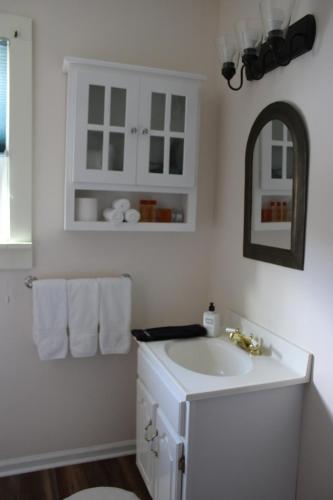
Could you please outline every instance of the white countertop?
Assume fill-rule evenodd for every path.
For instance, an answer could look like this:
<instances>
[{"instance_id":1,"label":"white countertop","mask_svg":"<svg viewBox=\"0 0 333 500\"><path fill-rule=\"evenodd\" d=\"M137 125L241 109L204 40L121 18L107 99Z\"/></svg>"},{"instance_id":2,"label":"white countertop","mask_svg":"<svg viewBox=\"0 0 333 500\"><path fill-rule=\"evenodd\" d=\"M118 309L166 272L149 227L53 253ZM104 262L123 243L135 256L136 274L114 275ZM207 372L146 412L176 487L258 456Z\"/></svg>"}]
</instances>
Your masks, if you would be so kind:
<instances>
[{"instance_id":1,"label":"white countertop","mask_svg":"<svg viewBox=\"0 0 333 500\"><path fill-rule=\"evenodd\" d=\"M238 327L246 334L253 333L263 339L266 354L259 356L251 356L253 367L247 374L228 376L208 375L195 372L182 367L170 359L165 348L171 342L180 342L177 340L159 341L146 343L139 342L140 347L150 358L154 363L155 367L168 379L173 381L181 398L185 400L190 400L221 396L307 383L310 379L312 355L282 338L275 335L261 327L231 312L228 326ZM224 335L213 340L230 344ZM241 349L237 346L231 345L235 349Z\"/></svg>"}]
</instances>

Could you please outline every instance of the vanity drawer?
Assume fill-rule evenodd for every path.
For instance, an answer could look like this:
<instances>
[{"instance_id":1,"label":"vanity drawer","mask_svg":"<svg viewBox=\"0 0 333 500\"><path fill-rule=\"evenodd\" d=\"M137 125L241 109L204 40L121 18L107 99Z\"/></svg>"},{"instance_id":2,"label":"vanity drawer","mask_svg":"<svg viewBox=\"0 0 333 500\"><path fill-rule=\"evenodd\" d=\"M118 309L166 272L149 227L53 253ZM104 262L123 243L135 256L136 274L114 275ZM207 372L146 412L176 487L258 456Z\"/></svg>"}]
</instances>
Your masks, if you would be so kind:
<instances>
[{"instance_id":1,"label":"vanity drawer","mask_svg":"<svg viewBox=\"0 0 333 500\"><path fill-rule=\"evenodd\" d=\"M180 399L162 377L147 355L139 347L138 354L138 375L152 397L161 409L177 433L181 435L185 435L185 418L186 406L185 402Z\"/></svg>"}]
</instances>

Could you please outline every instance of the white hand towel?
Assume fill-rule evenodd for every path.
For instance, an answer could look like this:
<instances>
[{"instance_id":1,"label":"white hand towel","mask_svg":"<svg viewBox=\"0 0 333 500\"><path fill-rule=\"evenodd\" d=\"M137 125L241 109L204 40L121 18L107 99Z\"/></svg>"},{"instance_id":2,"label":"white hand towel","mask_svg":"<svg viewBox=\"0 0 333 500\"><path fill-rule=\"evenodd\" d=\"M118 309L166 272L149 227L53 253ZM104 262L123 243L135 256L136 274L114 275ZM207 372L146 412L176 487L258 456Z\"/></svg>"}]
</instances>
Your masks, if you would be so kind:
<instances>
[{"instance_id":1,"label":"white hand towel","mask_svg":"<svg viewBox=\"0 0 333 500\"><path fill-rule=\"evenodd\" d=\"M115 353L119 354L128 352L130 347L131 300L131 279L127 277L119 278L101 278L98 280L99 284L100 300L100 314L99 318L100 328L99 343L102 354L110 354Z\"/></svg>"},{"instance_id":2,"label":"white hand towel","mask_svg":"<svg viewBox=\"0 0 333 500\"><path fill-rule=\"evenodd\" d=\"M124 215L122 211L117 209L112 209L108 208L103 211L103 215L106 220L116 225L122 224L124 219Z\"/></svg>"},{"instance_id":3,"label":"white hand towel","mask_svg":"<svg viewBox=\"0 0 333 500\"><path fill-rule=\"evenodd\" d=\"M70 350L73 357L85 357L94 356L97 351L98 313L99 309L98 288L97 280L93 279L76 279L67 281L69 329Z\"/></svg>"},{"instance_id":4,"label":"white hand towel","mask_svg":"<svg viewBox=\"0 0 333 500\"><path fill-rule=\"evenodd\" d=\"M138 223L140 219L140 212L135 209L130 209L125 212L125 220L129 223L133 223L131 224Z\"/></svg>"},{"instance_id":5,"label":"white hand towel","mask_svg":"<svg viewBox=\"0 0 333 500\"><path fill-rule=\"evenodd\" d=\"M128 210L130 209L130 202L128 199L124 198L118 198L120 199L115 199L112 204L113 208L121 211L124 213Z\"/></svg>"},{"instance_id":6,"label":"white hand towel","mask_svg":"<svg viewBox=\"0 0 333 500\"><path fill-rule=\"evenodd\" d=\"M62 359L66 357L68 350L67 321L67 301L66 280L59 279L53 280L38 280L33 282L33 338L38 350L40 360Z\"/></svg>"}]
</instances>

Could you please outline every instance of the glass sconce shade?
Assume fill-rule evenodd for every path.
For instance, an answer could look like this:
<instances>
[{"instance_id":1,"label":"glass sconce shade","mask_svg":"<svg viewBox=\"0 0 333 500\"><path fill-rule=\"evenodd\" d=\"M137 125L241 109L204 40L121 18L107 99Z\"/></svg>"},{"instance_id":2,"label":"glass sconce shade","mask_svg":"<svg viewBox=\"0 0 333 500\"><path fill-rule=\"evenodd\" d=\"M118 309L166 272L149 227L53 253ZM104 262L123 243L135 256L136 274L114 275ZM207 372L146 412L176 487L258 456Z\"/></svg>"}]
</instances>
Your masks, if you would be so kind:
<instances>
[{"instance_id":1,"label":"glass sconce shade","mask_svg":"<svg viewBox=\"0 0 333 500\"><path fill-rule=\"evenodd\" d=\"M289 26L291 17L295 4L295 0L262 0L259 5L264 29L264 34L266 38L273 36L285 37L286 32Z\"/></svg>"},{"instance_id":2,"label":"glass sconce shade","mask_svg":"<svg viewBox=\"0 0 333 500\"><path fill-rule=\"evenodd\" d=\"M239 58L239 50L237 41L236 36L232 33L227 33L218 38L216 42L219 54L220 62L222 65L226 63L233 63L236 70L238 64Z\"/></svg>"},{"instance_id":3,"label":"glass sconce shade","mask_svg":"<svg viewBox=\"0 0 333 500\"><path fill-rule=\"evenodd\" d=\"M236 28L239 40L241 51L244 55L244 51L251 51L256 52L262 40L262 30L260 24L257 20L253 19L245 19L237 23Z\"/></svg>"}]
</instances>

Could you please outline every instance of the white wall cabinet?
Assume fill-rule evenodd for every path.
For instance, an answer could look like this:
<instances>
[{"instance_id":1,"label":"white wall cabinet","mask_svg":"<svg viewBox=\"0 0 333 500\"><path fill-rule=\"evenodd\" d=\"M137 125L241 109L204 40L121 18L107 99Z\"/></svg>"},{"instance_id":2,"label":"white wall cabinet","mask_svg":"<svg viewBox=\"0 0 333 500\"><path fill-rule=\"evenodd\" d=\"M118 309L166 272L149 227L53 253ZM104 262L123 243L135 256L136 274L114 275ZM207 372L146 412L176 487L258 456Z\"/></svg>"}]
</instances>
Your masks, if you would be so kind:
<instances>
[{"instance_id":1,"label":"white wall cabinet","mask_svg":"<svg viewBox=\"0 0 333 500\"><path fill-rule=\"evenodd\" d=\"M199 92L202 76L191 74L75 58L65 58L64 71L68 73L67 112L66 170L65 229L113 229L106 221L101 227L101 214L105 205L105 196L99 202L99 219L93 227L76 220L75 199L84 189L86 197L93 196L103 191L110 193L108 203L121 192L125 194L135 192L146 193L178 195L183 195L185 218L182 229L178 224L178 230L195 229L196 183L198 155L199 107ZM150 225L150 229L161 229L159 225Z\"/></svg>"},{"instance_id":2,"label":"white wall cabinet","mask_svg":"<svg viewBox=\"0 0 333 500\"><path fill-rule=\"evenodd\" d=\"M253 154L253 199L252 226L255 231L290 231L291 227L290 217L291 217L293 178L293 143L287 126L278 120L273 120L266 124L261 131L255 146ZM271 202L278 202L281 208L286 203L286 209L281 212L278 218L274 217L271 211ZM263 213L269 211L270 216L266 220Z\"/></svg>"}]
</instances>

